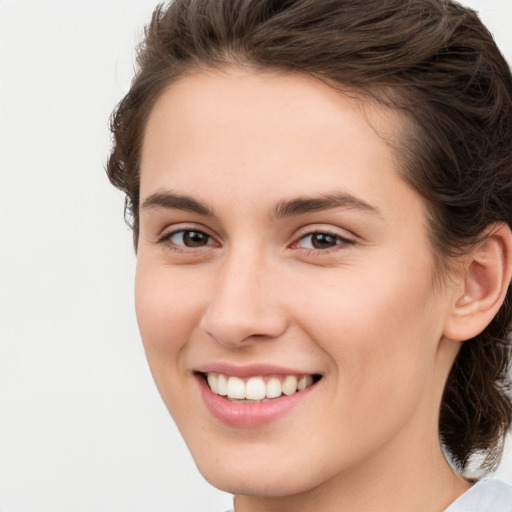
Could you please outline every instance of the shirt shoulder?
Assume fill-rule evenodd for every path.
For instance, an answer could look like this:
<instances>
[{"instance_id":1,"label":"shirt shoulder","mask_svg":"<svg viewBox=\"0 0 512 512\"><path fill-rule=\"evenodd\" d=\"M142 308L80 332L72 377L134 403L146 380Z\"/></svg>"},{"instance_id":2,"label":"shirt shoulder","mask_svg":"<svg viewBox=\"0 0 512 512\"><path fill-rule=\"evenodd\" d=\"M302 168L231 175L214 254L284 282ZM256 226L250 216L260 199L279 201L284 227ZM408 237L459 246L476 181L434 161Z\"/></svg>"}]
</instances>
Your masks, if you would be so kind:
<instances>
[{"instance_id":1,"label":"shirt shoulder","mask_svg":"<svg viewBox=\"0 0 512 512\"><path fill-rule=\"evenodd\" d=\"M482 480L478 482L446 509L445 512L512 512L512 487L504 482L498 480L490 479L488 480Z\"/></svg>"}]
</instances>

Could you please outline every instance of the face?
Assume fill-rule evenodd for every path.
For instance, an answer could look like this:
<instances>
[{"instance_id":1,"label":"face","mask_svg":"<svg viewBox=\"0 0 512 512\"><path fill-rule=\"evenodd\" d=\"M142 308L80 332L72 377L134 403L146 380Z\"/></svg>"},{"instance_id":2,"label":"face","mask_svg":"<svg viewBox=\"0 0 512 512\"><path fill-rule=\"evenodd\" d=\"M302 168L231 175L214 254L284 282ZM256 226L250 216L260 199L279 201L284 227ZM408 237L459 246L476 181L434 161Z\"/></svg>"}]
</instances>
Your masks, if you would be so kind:
<instances>
[{"instance_id":1,"label":"face","mask_svg":"<svg viewBox=\"0 0 512 512\"><path fill-rule=\"evenodd\" d=\"M193 73L168 88L158 100L149 118L142 151L140 225L136 287L137 315L144 346L158 388L204 476L216 486L234 493L273 496L297 494L361 473L385 471L397 461L418 456L419 445L437 445L437 413L448 366L440 350L451 290L433 287L432 255L426 233L424 202L398 175L394 153L378 133L399 134L400 119L389 111L340 94L319 81L300 75L230 70Z\"/></svg>"}]
</instances>

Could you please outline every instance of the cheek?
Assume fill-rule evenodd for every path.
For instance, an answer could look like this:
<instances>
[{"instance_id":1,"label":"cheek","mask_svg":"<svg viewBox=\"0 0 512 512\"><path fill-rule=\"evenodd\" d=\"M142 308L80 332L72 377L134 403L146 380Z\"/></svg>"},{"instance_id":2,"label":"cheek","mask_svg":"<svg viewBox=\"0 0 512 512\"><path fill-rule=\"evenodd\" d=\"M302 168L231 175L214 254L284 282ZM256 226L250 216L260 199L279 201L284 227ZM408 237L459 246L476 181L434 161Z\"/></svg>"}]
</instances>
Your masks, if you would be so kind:
<instances>
[{"instance_id":1,"label":"cheek","mask_svg":"<svg viewBox=\"0 0 512 512\"><path fill-rule=\"evenodd\" d=\"M412 418L422 403L432 403L430 393L434 390L434 382L430 381L435 363L436 348L439 338L439 329L434 326L438 315L432 305L432 290L425 271L421 273L409 268L407 272L388 272L384 274L345 274L342 286L318 288L315 295L311 295L301 309L308 312L308 321L303 323L303 327L329 357L331 369L328 373L331 410L325 421L340 435L333 442L341 450L352 450L343 444L343 439L351 438L355 447L366 446L360 453L378 446Z\"/></svg>"},{"instance_id":2,"label":"cheek","mask_svg":"<svg viewBox=\"0 0 512 512\"><path fill-rule=\"evenodd\" d=\"M197 295L198 291L195 287L186 287L186 281L168 267L145 263L144 259L139 256L135 282L135 301L138 324L146 355L157 388L172 417L180 424L184 422L183 412L188 410L187 395L182 392L182 383L188 375L184 362L192 334L198 323Z\"/></svg>"},{"instance_id":3,"label":"cheek","mask_svg":"<svg viewBox=\"0 0 512 512\"><path fill-rule=\"evenodd\" d=\"M301 309L309 314L303 320L303 326L331 358L339 379L356 390L363 390L370 384L376 386L417 379L419 371L426 372L429 359L433 362L437 345L442 329L436 323L440 318L433 306L433 294L427 266L417 262L409 263L405 261L398 265L393 260L387 265L381 258L380 265L364 265L364 272L355 267L332 282L318 283L307 299L302 301Z\"/></svg>"},{"instance_id":4,"label":"cheek","mask_svg":"<svg viewBox=\"0 0 512 512\"><path fill-rule=\"evenodd\" d=\"M144 260L139 257L135 282L135 300L137 319L142 339L149 363L154 374L163 366L175 365L181 352L190 338L191 333L197 323L197 298L195 294L195 288L186 286L178 276L173 276L168 268L145 264Z\"/></svg>"}]
</instances>

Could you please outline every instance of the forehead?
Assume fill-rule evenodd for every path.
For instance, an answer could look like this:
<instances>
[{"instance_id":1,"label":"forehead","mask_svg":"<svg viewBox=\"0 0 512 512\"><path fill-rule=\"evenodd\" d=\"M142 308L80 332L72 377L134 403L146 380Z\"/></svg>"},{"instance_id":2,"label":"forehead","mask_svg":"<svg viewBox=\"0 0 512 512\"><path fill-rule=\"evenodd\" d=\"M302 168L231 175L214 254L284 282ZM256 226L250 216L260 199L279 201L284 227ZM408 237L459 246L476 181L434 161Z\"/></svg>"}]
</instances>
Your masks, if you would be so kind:
<instances>
[{"instance_id":1,"label":"forehead","mask_svg":"<svg viewBox=\"0 0 512 512\"><path fill-rule=\"evenodd\" d=\"M166 89L156 103L148 119L142 147L140 204L144 204L151 196L169 192L176 195L190 197L214 213L226 229L268 221L280 205L297 199L342 196L354 198L382 213L380 225L392 226L389 236L415 229L423 247L425 215L423 199L399 175L396 155L387 142L395 138L403 123L396 113L359 97L342 94L319 80L297 73L258 73L246 70L229 69L220 71L200 71L186 76Z\"/></svg>"},{"instance_id":2,"label":"forehead","mask_svg":"<svg viewBox=\"0 0 512 512\"><path fill-rule=\"evenodd\" d=\"M250 173L261 177L270 174L274 180L278 177L291 185L296 182L299 174L302 184L319 185L325 169L344 166L345 172L365 168L372 172L376 163L381 167L396 167L395 155L386 141L397 138L402 123L398 114L367 100L342 94L319 80L299 73L259 72L229 68L224 70L201 70L183 77L164 91L150 113L146 127L141 160L142 190L156 187L154 180L172 172L174 182L178 183L182 176L201 182L217 173L230 178L233 188L241 181L246 182Z\"/></svg>"},{"instance_id":3,"label":"forehead","mask_svg":"<svg viewBox=\"0 0 512 512\"><path fill-rule=\"evenodd\" d=\"M224 130L232 125L240 138L261 128L268 129L271 124L274 131L285 130L287 135L311 134L317 129L336 128L342 121L338 114L351 114L351 121L359 127L387 135L398 134L405 118L398 112L385 107L360 91L340 85L334 87L316 78L301 73L280 71L230 68L212 69L200 68L181 77L166 88L160 95L150 113L145 131L146 137L153 127L159 130L165 125L173 124L178 131L189 130L185 135L192 136L203 126L207 128L213 125Z\"/></svg>"}]
</instances>

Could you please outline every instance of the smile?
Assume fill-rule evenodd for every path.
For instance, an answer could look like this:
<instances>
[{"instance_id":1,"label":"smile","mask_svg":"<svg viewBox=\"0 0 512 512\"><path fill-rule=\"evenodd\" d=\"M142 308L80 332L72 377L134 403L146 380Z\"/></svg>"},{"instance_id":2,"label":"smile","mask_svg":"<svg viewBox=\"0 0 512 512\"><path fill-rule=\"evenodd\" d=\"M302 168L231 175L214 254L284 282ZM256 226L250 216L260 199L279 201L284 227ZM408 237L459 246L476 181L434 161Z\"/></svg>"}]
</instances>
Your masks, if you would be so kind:
<instances>
[{"instance_id":1,"label":"smile","mask_svg":"<svg viewBox=\"0 0 512 512\"><path fill-rule=\"evenodd\" d=\"M316 387L322 376L314 374L272 373L260 375L255 374L231 375L217 371L196 372L196 377L202 397L207 409L214 418L222 423L231 427L242 428L258 428L278 420L287 413L306 401Z\"/></svg>"},{"instance_id":2,"label":"smile","mask_svg":"<svg viewBox=\"0 0 512 512\"><path fill-rule=\"evenodd\" d=\"M310 375L252 376L248 378L242 378L235 376L230 376L213 372L208 372L205 376L210 389L214 394L225 397L229 400L245 403L258 403L263 402L283 396L290 396L313 385L320 378Z\"/></svg>"}]
</instances>

